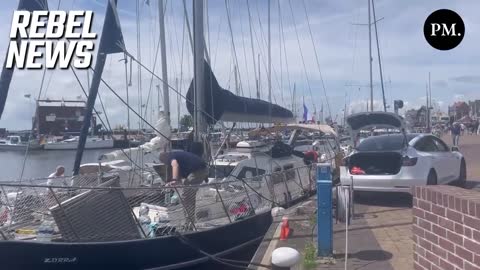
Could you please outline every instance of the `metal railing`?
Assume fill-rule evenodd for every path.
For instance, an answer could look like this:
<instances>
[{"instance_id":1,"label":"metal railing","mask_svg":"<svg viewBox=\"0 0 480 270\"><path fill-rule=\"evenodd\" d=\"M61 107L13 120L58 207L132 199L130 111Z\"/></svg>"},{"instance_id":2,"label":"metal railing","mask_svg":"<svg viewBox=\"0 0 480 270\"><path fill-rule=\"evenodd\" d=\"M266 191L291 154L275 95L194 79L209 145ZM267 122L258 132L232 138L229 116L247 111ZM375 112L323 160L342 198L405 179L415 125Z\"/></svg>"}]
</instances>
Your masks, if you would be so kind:
<instances>
[{"instance_id":1,"label":"metal railing","mask_svg":"<svg viewBox=\"0 0 480 270\"><path fill-rule=\"evenodd\" d=\"M228 180L193 186L180 185L171 187L141 186L121 187L121 177L116 174L97 174L49 179L39 179L21 183L9 182L0 182L0 232L5 241L22 238L31 239L36 235L21 237L18 232L26 231L33 232L46 220L52 220L55 232L54 237L70 242L105 241L158 237L182 232L203 230L231 223L269 210L274 206L286 206L310 194L315 190L315 167L311 165L251 178ZM144 213L148 207L148 213Z\"/></svg>"}]
</instances>

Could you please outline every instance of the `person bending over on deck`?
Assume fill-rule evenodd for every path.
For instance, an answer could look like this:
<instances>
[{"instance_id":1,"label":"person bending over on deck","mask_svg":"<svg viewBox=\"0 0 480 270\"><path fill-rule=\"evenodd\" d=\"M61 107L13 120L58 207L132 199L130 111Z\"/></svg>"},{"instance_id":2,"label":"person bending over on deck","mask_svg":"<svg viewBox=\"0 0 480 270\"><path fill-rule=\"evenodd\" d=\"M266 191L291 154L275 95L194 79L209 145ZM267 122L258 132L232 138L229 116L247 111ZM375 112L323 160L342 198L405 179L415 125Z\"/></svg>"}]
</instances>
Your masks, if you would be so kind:
<instances>
[{"instance_id":1,"label":"person bending over on deck","mask_svg":"<svg viewBox=\"0 0 480 270\"><path fill-rule=\"evenodd\" d=\"M191 224L186 223L188 227L195 222L195 217L196 195L198 188L196 185L200 185L208 176L208 171L207 164L198 156L192 153L184 151L174 151L170 152L162 152L160 155L160 161L167 165L170 165L172 170L172 179L167 184L169 186L182 183L184 185L190 187L184 187L181 194L184 208L186 211L187 218L190 220Z\"/></svg>"}]
</instances>

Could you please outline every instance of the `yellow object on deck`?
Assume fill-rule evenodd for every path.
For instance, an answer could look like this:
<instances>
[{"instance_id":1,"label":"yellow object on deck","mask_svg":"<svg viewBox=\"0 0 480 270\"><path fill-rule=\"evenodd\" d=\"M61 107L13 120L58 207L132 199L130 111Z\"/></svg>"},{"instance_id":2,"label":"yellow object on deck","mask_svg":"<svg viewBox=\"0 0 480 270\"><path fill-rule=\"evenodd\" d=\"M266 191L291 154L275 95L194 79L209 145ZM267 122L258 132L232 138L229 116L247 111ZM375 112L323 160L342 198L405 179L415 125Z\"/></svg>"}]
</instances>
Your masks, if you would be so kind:
<instances>
[{"instance_id":1,"label":"yellow object on deck","mask_svg":"<svg viewBox=\"0 0 480 270\"><path fill-rule=\"evenodd\" d=\"M37 231L34 229L18 229L14 231L16 232L14 233L20 234L24 234L29 235L36 234Z\"/></svg>"}]
</instances>

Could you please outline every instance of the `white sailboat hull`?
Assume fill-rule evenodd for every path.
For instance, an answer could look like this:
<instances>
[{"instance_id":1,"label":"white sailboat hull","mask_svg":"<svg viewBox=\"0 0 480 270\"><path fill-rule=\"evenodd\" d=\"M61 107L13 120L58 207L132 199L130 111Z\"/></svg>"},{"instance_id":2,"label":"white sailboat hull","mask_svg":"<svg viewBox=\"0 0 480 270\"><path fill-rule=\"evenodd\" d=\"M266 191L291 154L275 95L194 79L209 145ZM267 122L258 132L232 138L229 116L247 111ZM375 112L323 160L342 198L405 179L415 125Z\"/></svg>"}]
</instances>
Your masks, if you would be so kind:
<instances>
[{"instance_id":1,"label":"white sailboat hull","mask_svg":"<svg viewBox=\"0 0 480 270\"><path fill-rule=\"evenodd\" d=\"M67 141L63 141L61 142L54 142L45 144L44 147L45 150L74 150L78 148L78 141L73 141L65 142ZM87 140L85 145L85 149L104 149L113 148L114 144L114 143L113 139L109 139L103 140L99 139L97 140Z\"/></svg>"},{"instance_id":2,"label":"white sailboat hull","mask_svg":"<svg viewBox=\"0 0 480 270\"><path fill-rule=\"evenodd\" d=\"M11 151L25 151L27 147L27 145L21 144L0 144L0 150Z\"/></svg>"}]
</instances>

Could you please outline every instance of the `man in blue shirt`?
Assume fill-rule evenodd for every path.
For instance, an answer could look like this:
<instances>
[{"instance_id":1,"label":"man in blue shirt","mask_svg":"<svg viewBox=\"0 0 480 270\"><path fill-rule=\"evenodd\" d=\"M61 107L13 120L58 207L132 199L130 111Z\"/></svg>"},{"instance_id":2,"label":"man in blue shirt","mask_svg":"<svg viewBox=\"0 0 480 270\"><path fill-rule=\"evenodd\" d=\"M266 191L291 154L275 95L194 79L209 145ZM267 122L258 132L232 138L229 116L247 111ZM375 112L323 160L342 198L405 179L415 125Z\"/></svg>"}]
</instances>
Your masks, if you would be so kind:
<instances>
[{"instance_id":1,"label":"man in blue shirt","mask_svg":"<svg viewBox=\"0 0 480 270\"><path fill-rule=\"evenodd\" d=\"M170 186L178 184L183 184L182 197L183 205L186 211L187 218L193 223L195 222L195 217L196 195L198 187L194 187L199 185L208 178L208 171L207 164L199 156L189 152L183 151L173 151L171 152L162 152L160 155L160 161L167 165L170 165L172 170L172 179L166 184Z\"/></svg>"},{"instance_id":2,"label":"man in blue shirt","mask_svg":"<svg viewBox=\"0 0 480 270\"><path fill-rule=\"evenodd\" d=\"M451 132L453 140L453 144L454 146L458 146L459 145L459 141L461 133L461 127L459 123L458 122L454 122L451 129Z\"/></svg>"}]
</instances>

